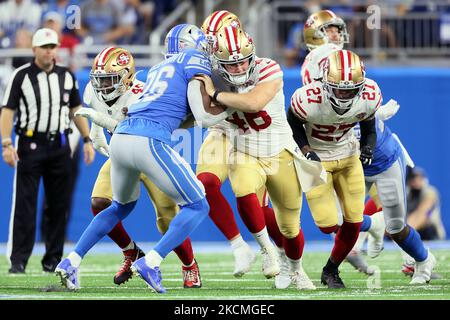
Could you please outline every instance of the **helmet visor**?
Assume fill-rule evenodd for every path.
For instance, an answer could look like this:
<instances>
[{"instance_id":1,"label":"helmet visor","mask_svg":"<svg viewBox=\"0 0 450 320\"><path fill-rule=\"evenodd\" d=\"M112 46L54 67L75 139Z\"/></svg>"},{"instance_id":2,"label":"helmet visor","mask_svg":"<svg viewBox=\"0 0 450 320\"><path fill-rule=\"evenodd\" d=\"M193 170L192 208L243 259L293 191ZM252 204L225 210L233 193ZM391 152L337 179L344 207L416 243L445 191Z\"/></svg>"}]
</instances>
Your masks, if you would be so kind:
<instances>
[{"instance_id":1,"label":"helmet visor","mask_svg":"<svg viewBox=\"0 0 450 320\"><path fill-rule=\"evenodd\" d=\"M100 92L103 94L109 94L113 92L117 89L121 79L119 75L115 73L114 74L110 73L104 73L106 74L98 73L91 73L90 75L90 79L93 87L96 91Z\"/></svg>"}]
</instances>

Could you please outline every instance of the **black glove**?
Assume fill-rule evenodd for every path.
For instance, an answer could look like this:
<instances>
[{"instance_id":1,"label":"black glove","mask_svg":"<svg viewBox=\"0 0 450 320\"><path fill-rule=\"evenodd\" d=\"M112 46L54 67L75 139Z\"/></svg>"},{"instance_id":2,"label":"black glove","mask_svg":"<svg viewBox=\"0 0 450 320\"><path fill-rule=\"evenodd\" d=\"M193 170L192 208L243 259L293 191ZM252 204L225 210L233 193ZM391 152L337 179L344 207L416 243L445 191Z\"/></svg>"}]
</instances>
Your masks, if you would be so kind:
<instances>
[{"instance_id":1,"label":"black glove","mask_svg":"<svg viewBox=\"0 0 450 320\"><path fill-rule=\"evenodd\" d=\"M309 160L321 162L321 160L317 154L314 151L310 151L304 154L307 159Z\"/></svg>"},{"instance_id":2,"label":"black glove","mask_svg":"<svg viewBox=\"0 0 450 320\"><path fill-rule=\"evenodd\" d=\"M362 164L367 166L371 165L373 157L373 151L371 147L369 146L363 146L361 149L360 160L362 163Z\"/></svg>"}]
</instances>

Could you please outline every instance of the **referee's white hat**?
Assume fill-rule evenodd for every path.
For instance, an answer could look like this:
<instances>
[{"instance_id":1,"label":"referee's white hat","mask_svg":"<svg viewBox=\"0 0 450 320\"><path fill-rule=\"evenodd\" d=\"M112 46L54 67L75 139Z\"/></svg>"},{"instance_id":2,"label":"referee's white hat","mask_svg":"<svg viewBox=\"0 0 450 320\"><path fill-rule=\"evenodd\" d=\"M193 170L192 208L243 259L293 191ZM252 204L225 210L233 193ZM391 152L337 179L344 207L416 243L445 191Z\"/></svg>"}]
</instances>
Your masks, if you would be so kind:
<instances>
[{"instance_id":1,"label":"referee's white hat","mask_svg":"<svg viewBox=\"0 0 450 320\"><path fill-rule=\"evenodd\" d=\"M59 45L58 35L54 30L47 28L42 28L38 30L37 30L33 36L32 41L32 47L38 47L46 45L51 44Z\"/></svg>"}]
</instances>

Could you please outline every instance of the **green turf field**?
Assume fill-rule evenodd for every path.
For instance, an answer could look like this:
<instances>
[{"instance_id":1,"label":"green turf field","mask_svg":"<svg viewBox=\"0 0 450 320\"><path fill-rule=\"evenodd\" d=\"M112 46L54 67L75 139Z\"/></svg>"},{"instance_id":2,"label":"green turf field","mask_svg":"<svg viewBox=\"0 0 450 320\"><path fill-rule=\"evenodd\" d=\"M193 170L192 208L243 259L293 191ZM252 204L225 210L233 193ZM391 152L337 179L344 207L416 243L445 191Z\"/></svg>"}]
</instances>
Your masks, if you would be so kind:
<instances>
[{"instance_id":1,"label":"green turf field","mask_svg":"<svg viewBox=\"0 0 450 320\"><path fill-rule=\"evenodd\" d=\"M299 291L295 289L279 290L273 288L273 280L266 280L260 271L262 259L259 257L252 270L241 279L235 279L232 275L233 259L231 254L196 254L204 286L200 289L183 289L180 264L175 255L170 254L162 266L164 284L169 292L164 295L152 293L141 279L136 277L120 287L114 285L112 279L121 262L121 255L92 254L87 256L81 266L81 283L82 289L77 292L68 292L60 288L58 276L42 273L39 256L33 256L27 268L27 275L8 275L6 264L0 264L0 299L49 299L53 300L66 299L92 300L97 299L121 299L125 300L150 299L249 299L257 300L286 299L441 299L450 299L450 250L433 250L438 262L436 270L444 278L432 281L429 285L413 286L408 285L410 278L400 273L401 257L399 251L385 251L376 259L369 261L370 265L377 266L380 271L379 276L369 277L355 271L347 262L341 266L341 276L347 286L345 290L329 290L320 284L320 273L323 265L328 257L328 253L305 253L304 258L304 268L318 288L314 291Z\"/></svg>"}]
</instances>

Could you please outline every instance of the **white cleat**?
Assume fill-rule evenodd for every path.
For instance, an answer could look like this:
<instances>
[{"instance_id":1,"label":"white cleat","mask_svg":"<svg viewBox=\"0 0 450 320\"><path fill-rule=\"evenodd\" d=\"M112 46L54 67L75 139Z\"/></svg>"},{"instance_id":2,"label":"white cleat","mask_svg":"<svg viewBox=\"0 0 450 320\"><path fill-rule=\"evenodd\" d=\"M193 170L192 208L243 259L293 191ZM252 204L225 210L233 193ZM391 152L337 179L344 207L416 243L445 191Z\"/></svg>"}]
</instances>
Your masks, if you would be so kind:
<instances>
[{"instance_id":1,"label":"white cleat","mask_svg":"<svg viewBox=\"0 0 450 320\"><path fill-rule=\"evenodd\" d=\"M411 280L410 284L425 284L430 282L432 271L436 264L436 260L433 254L429 251L428 250L428 255L427 259L421 262L416 262L414 273Z\"/></svg>"},{"instance_id":2,"label":"white cleat","mask_svg":"<svg viewBox=\"0 0 450 320\"><path fill-rule=\"evenodd\" d=\"M298 290L316 290L316 286L314 284L303 269L301 265L299 270L295 271L295 273L291 275L292 281L295 285Z\"/></svg>"},{"instance_id":3,"label":"white cleat","mask_svg":"<svg viewBox=\"0 0 450 320\"><path fill-rule=\"evenodd\" d=\"M276 251L274 247L270 246L271 247L262 248L261 251L263 261L262 270L265 277L269 279L274 277L280 273L280 268L278 260L278 256Z\"/></svg>"},{"instance_id":4,"label":"white cleat","mask_svg":"<svg viewBox=\"0 0 450 320\"><path fill-rule=\"evenodd\" d=\"M287 257L283 248L278 248L278 255L280 268L280 272L279 274L275 276L275 288L280 289L285 289L289 287L292 281L290 274L290 268L289 263Z\"/></svg>"},{"instance_id":5,"label":"white cleat","mask_svg":"<svg viewBox=\"0 0 450 320\"><path fill-rule=\"evenodd\" d=\"M378 257L381 252L384 248L384 243L385 226L384 215L382 211L376 213L371 216L372 224L368 232L369 233L368 240L367 253L370 258L374 258Z\"/></svg>"},{"instance_id":6,"label":"white cleat","mask_svg":"<svg viewBox=\"0 0 450 320\"><path fill-rule=\"evenodd\" d=\"M245 244L233 250L233 252L235 263L235 267L233 273L234 276L238 278L242 277L244 274L250 271L252 265L256 260L256 255L252 250L248 244Z\"/></svg>"}]
</instances>

